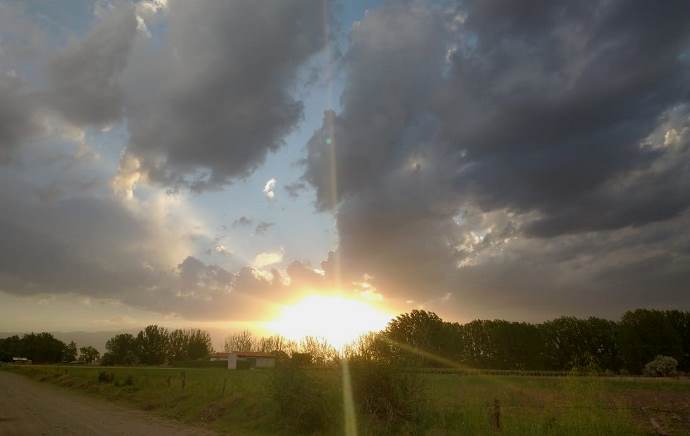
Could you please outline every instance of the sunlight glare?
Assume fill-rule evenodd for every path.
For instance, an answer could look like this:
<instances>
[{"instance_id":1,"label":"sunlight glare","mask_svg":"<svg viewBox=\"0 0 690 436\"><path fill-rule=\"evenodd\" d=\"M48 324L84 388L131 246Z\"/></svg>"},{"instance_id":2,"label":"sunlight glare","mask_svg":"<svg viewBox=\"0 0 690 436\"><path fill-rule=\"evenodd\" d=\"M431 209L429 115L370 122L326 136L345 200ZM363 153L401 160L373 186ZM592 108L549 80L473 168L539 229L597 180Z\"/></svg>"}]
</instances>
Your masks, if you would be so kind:
<instances>
[{"instance_id":1,"label":"sunlight glare","mask_svg":"<svg viewBox=\"0 0 690 436\"><path fill-rule=\"evenodd\" d=\"M342 296L311 295L294 304L283 307L277 318L267 324L267 328L289 339L298 341L307 336L311 336L326 339L330 344L339 349L366 333L370 331L383 329L392 316L366 302Z\"/></svg>"}]
</instances>

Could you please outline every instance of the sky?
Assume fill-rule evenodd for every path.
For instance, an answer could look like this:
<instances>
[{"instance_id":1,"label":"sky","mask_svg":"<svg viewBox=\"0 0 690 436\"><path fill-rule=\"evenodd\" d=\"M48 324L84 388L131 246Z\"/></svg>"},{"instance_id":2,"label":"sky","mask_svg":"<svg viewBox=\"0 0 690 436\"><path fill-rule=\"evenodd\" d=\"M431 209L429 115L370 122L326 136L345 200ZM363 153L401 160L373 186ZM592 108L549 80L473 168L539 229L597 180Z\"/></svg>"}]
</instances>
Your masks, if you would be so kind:
<instances>
[{"instance_id":1,"label":"sky","mask_svg":"<svg viewBox=\"0 0 690 436\"><path fill-rule=\"evenodd\" d=\"M481 318L539 321L562 315L618 317L626 310L641 307L690 309L690 3L605 0L586 2L523 0L456 1L448 0L373 1L295 0L266 1L86 0L63 2L0 0L0 331L126 330L149 324L229 329L261 326L307 295L335 296L377 307L390 314L421 308L460 322Z\"/></svg>"}]
</instances>

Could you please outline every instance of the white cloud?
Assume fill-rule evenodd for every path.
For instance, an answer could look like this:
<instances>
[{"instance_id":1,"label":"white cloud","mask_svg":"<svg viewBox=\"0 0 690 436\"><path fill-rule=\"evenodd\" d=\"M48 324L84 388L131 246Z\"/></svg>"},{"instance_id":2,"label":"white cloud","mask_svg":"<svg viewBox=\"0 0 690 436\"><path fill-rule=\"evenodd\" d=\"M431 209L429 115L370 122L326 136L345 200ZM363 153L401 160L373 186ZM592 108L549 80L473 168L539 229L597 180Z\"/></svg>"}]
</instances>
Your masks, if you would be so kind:
<instances>
[{"instance_id":1,"label":"white cloud","mask_svg":"<svg viewBox=\"0 0 690 436\"><path fill-rule=\"evenodd\" d=\"M139 159L125 153L120 162L118 172L111 181L111 186L114 192L124 198L129 199L133 199L135 186L142 178L142 174L140 170L141 165Z\"/></svg>"},{"instance_id":2,"label":"white cloud","mask_svg":"<svg viewBox=\"0 0 690 436\"><path fill-rule=\"evenodd\" d=\"M276 184L277 182L275 178L271 178L271 179L267 181L264 187L263 192L265 196L269 199L274 199L275 195L275 190Z\"/></svg>"},{"instance_id":3,"label":"white cloud","mask_svg":"<svg viewBox=\"0 0 690 436\"><path fill-rule=\"evenodd\" d=\"M267 266L282 262L284 254L282 247L279 251L269 252L263 252L256 255L252 264L253 268L263 268Z\"/></svg>"}]
</instances>

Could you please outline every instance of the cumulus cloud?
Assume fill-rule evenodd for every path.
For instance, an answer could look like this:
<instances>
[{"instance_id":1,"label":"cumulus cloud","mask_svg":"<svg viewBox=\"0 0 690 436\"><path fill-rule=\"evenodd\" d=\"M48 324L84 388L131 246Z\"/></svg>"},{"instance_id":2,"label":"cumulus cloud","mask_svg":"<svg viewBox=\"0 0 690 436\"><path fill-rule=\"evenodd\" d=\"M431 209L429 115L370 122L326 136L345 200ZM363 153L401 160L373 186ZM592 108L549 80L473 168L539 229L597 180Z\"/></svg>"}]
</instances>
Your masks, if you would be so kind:
<instances>
[{"instance_id":1,"label":"cumulus cloud","mask_svg":"<svg viewBox=\"0 0 690 436\"><path fill-rule=\"evenodd\" d=\"M280 251L262 253L257 256L253 266L230 270L222 266L203 261L191 254L193 250L186 234L195 221L182 215L177 222L170 217L181 212L179 207L171 207L171 200L165 200L142 203L106 194L108 187L104 180L97 192L81 192L66 190L50 198L39 195L31 184L16 177L13 168L0 175L0 203L13 205L0 218L0 292L23 296L30 295L45 296L64 294L119 301L127 305L160 313L201 320L256 319L266 308L267 303L291 290L282 283L280 273L257 271L282 261L284 253ZM218 240L212 250L226 261L233 254Z\"/></svg>"},{"instance_id":2,"label":"cumulus cloud","mask_svg":"<svg viewBox=\"0 0 690 436\"><path fill-rule=\"evenodd\" d=\"M678 298L689 271L685 242L673 243L660 228L679 229L686 222L690 188L687 134L688 113L686 107L690 93L687 52L690 47L689 3L671 0L658 9L643 2L598 2L574 5L568 2L499 1L461 2L444 9L417 2L390 4L371 11L352 29L350 47L343 60L346 77L341 112L326 111L321 128L309 140L304 178L316 189L318 208L336 213L341 270L353 277L369 272L377 286L419 301L449 298L444 310L460 301L466 316L468 306L509 316L533 306L556 313L572 310L580 295L582 311L669 303ZM675 266L654 274L640 288L640 262L658 265L670 261ZM603 303L619 293L621 288L631 289L624 304ZM668 297L654 296L655 286L661 287Z\"/></svg>"},{"instance_id":3,"label":"cumulus cloud","mask_svg":"<svg viewBox=\"0 0 690 436\"><path fill-rule=\"evenodd\" d=\"M44 37L40 29L50 17L35 18L20 3L0 4L0 203L4 212L0 218L0 291L21 295L63 293L118 300L137 307L194 318L226 319L230 316L257 316L254 303L278 289L267 277L273 273L248 268L232 271L224 268L237 263L221 240L213 240L212 253L222 256L224 266L206 263L195 256L196 245L210 239L204 227L185 206L183 195L172 195L177 188L217 188L253 171L270 151L280 148L284 136L296 127L302 116L302 102L293 95L299 70L324 44L323 2L314 0L263 3L208 1L197 2L151 0L139 2L97 3L92 10L77 12L93 19L85 34L71 33L67 39ZM107 133L114 126L125 129L127 143L114 176L111 162L101 162L86 143L88 129ZM261 267L279 262L283 252L258 256ZM243 216L233 226L253 226L253 221ZM272 223L258 223L257 232L266 231ZM63 24L51 21L51 33Z\"/></svg>"},{"instance_id":4,"label":"cumulus cloud","mask_svg":"<svg viewBox=\"0 0 690 436\"><path fill-rule=\"evenodd\" d=\"M323 2L319 0L267 2L244 1L204 1L191 3L184 1L170 1L166 9L167 26L162 44L147 38L140 39L132 56L131 66L126 73L128 125L131 137L126 153L141 160L142 170L151 180L172 188L187 187L198 190L223 186L236 177L245 176L262 163L268 152L277 150L282 144L284 136L295 128L302 115L302 103L291 94L300 67L323 47Z\"/></svg>"},{"instance_id":5,"label":"cumulus cloud","mask_svg":"<svg viewBox=\"0 0 690 436\"><path fill-rule=\"evenodd\" d=\"M46 39L16 3L0 4L0 188L0 290L17 294L75 293L93 298L115 298L133 306L191 317L218 319L256 313L248 307L275 299L292 289L284 283L367 283L365 292L438 306L449 314L467 316L546 317L576 310L614 315L626 308L644 305L690 305L685 287L690 280L688 227L690 198L690 2L677 0L654 4L641 1L547 2L534 1L390 2L373 9L352 28L347 52L340 61L344 86L340 109L327 111L306 147L304 178L283 187L292 199L309 186L315 189L317 209L335 214L339 245L318 271L298 262L288 265L285 276L265 269L286 262L283 250L260 252L247 267L231 272L229 250L217 239L210 238L169 191L218 189L253 172L300 122L304 107L295 94L299 74L325 43L322 0L199 2L151 0L99 8L88 32L63 43ZM117 175L98 162L86 143L89 127L104 130L120 125L127 133ZM195 255L193 238L214 244L206 254L221 255L222 265L214 265ZM258 235L273 225L241 216L231 226L253 228ZM270 179L262 191L270 200L278 193L276 179Z\"/></svg>"},{"instance_id":6,"label":"cumulus cloud","mask_svg":"<svg viewBox=\"0 0 690 436\"><path fill-rule=\"evenodd\" d=\"M10 3L0 3L0 165L8 163L14 156L22 142L41 133L41 124L36 115L37 100L33 89L22 76L22 67L25 62L32 61L41 54L45 37L38 27L24 14L20 4Z\"/></svg>"},{"instance_id":7,"label":"cumulus cloud","mask_svg":"<svg viewBox=\"0 0 690 436\"><path fill-rule=\"evenodd\" d=\"M259 269L282 262L284 254L282 249L278 251L263 252L256 255L252 264L253 267Z\"/></svg>"},{"instance_id":8,"label":"cumulus cloud","mask_svg":"<svg viewBox=\"0 0 690 436\"><path fill-rule=\"evenodd\" d=\"M11 75L0 73L0 164L8 162L22 141L26 139L34 133L38 127L38 123L35 121L30 100L24 95L25 91L22 81Z\"/></svg>"},{"instance_id":9,"label":"cumulus cloud","mask_svg":"<svg viewBox=\"0 0 690 436\"><path fill-rule=\"evenodd\" d=\"M120 77L126 66L136 32L137 24L134 6L124 3L117 3L119 5L108 10L85 38L73 42L50 61L48 72L50 90L47 96L51 104L68 120L76 124L105 126L121 117L124 104L124 91L120 81Z\"/></svg>"}]
</instances>

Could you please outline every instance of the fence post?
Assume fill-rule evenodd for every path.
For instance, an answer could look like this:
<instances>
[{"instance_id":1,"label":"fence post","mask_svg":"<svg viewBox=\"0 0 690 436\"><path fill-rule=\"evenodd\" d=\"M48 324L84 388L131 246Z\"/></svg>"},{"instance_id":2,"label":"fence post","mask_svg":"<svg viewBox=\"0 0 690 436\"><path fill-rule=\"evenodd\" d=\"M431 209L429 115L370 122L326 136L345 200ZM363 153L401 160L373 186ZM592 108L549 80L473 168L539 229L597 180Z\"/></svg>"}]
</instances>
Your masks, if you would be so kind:
<instances>
[{"instance_id":1,"label":"fence post","mask_svg":"<svg viewBox=\"0 0 690 436\"><path fill-rule=\"evenodd\" d=\"M493 432L501 432L501 416L500 403L498 399L495 399L493 405L490 415L491 425Z\"/></svg>"}]
</instances>

